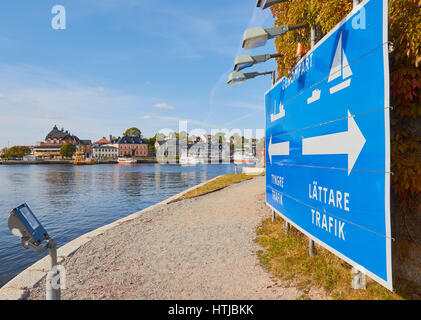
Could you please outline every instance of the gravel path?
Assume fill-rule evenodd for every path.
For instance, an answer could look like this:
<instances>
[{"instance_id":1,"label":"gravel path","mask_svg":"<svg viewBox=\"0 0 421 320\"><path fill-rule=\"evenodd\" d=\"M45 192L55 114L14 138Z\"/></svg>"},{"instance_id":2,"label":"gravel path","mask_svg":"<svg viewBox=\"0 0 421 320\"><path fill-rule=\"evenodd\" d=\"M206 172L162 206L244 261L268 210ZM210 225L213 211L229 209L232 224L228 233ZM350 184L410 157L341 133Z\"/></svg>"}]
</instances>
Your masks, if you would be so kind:
<instances>
[{"instance_id":1,"label":"gravel path","mask_svg":"<svg viewBox=\"0 0 421 320\"><path fill-rule=\"evenodd\" d=\"M189 199L161 206L144 214L141 218L126 222L98 236L78 250L63 263L66 269L66 289L62 291L62 299L256 299L299 299L303 293L297 288L286 283L276 280L259 266L255 253L260 247L254 243L256 228L262 218L270 216L270 211L264 204L264 177L257 177L251 180L232 185L222 190L193 199ZM45 280L40 286L32 290L29 299L45 299ZM323 295L316 290L312 290L307 296L314 299L323 299Z\"/></svg>"}]
</instances>

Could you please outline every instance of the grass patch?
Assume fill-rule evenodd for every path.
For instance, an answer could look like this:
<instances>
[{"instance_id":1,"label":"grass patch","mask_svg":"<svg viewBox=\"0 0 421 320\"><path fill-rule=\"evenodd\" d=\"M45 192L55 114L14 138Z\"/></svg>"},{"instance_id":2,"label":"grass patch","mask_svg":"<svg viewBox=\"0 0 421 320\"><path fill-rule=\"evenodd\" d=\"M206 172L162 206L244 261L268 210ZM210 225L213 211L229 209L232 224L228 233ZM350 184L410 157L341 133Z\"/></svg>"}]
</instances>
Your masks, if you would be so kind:
<instances>
[{"instance_id":1,"label":"grass patch","mask_svg":"<svg viewBox=\"0 0 421 320\"><path fill-rule=\"evenodd\" d=\"M200 187L188 192L182 196L176 199L176 201L183 199L191 198L206 194L215 191L219 190L228 186L232 184L251 179L257 175L252 176L244 174L227 174L218 177L215 179L207 183Z\"/></svg>"},{"instance_id":2,"label":"grass patch","mask_svg":"<svg viewBox=\"0 0 421 320\"><path fill-rule=\"evenodd\" d=\"M255 241L263 248L256 253L261 266L278 278L284 280L289 280L293 279L297 286L305 291L311 287L316 287L323 288L333 299L344 300L392 300L415 299L415 295L416 289L411 287L409 283L403 283L395 284L396 293L391 292L366 276L367 282L367 290L355 290L351 288L351 283L352 277L351 273L352 267L347 263L342 260L319 245L315 244L316 253L311 258L308 253L308 238L297 230L291 227L288 233L285 232L285 223L278 215L273 223L270 218L262 221L256 232L257 236Z\"/></svg>"}]
</instances>

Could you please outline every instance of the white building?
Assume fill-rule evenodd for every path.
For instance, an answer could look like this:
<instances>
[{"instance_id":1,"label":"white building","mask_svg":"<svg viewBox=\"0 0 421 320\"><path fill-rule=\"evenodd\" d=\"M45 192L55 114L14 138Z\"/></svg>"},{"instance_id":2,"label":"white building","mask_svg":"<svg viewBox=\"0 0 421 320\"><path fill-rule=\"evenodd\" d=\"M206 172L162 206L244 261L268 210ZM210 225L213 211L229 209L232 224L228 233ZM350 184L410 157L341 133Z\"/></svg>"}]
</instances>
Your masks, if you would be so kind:
<instances>
[{"instance_id":1,"label":"white building","mask_svg":"<svg viewBox=\"0 0 421 320\"><path fill-rule=\"evenodd\" d=\"M158 141L155 143L156 155L156 160L160 163L177 163L179 159L180 153L180 140L178 139L168 139L170 140L162 141Z\"/></svg>"},{"instance_id":2,"label":"white building","mask_svg":"<svg viewBox=\"0 0 421 320\"><path fill-rule=\"evenodd\" d=\"M111 159L117 159L118 157L118 148L110 145L96 145L92 147L92 152L94 160L95 159L100 159L104 160Z\"/></svg>"},{"instance_id":3,"label":"white building","mask_svg":"<svg viewBox=\"0 0 421 320\"><path fill-rule=\"evenodd\" d=\"M159 163L178 163L179 160L196 160L200 163L230 163L230 143L220 144L215 140L213 144L210 139L205 142L188 143L188 144L177 139L170 139L166 141L156 142L155 146L156 150L156 158Z\"/></svg>"}]
</instances>

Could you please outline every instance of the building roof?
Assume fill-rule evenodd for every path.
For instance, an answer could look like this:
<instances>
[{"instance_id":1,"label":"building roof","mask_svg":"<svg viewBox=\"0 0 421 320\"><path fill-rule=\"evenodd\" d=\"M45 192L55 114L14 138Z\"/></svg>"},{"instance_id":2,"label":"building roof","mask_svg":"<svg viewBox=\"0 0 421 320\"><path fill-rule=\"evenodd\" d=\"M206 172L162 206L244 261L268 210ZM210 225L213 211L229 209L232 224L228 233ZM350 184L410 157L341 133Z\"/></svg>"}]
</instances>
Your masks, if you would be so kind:
<instances>
[{"instance_id":1,"label":"building roof","mask_svg":"<svg viewBox=\"0 0 421 320\"><path fill-rule=\"evenodd\" d=\"M160 146L166 143L168 141L166 140L160 140L158 141L157 139L156 143L160 144L158 145Z\"/></svg>"},{"instance_id":2,"label":"building roof","mask_svg":"<svg viewBox=\"0 0 421 320\"><path fill-rule=\"evenodd\" d=\"M65 132L63 127L61 130L58 129L56 125L55 125L51 131L48 134L45 139L45 140L50 139L62 139L66 137L68 137L77 141L80 139L76 136L70 134L67 130Z\"/></svg>"},{"instance_id":3,"label":"building roof","mask_svg":"<svg viewBox=\"0 0 421 320\"><path fill-rule=\"evenodd\" d=\"M80 144L87 145L91 145L92 144L91 140L80 140L80 142L79 140Z\"/></svg>"},{"instance_id":4,"label":"building roof","mask_svg":"<svg viewBox=\"0 0 421 320\"><path fill-rule=\"evenodd\" d=\"M119 137L115 143L120 144L147 144L145 140L142 139L142 137L130 136L122 136L124 137Z\"/></svg>"},{"instance_id":5,"label":"building roof","mask_svg":"<svg viewBox=\"0 0 421 320\"><path fill-rule=\"evenodd\" d=\"M157 141L160 145L159 146L159 150L164 150L170 146L174 146L174 145L178 146L178 145L182 144L182 141L176 138L170 138L172 139ZM185 142L184 144L186 144Z\"/></svg>"},{"instance_id":6,"label":"building roof","mask_svg":"<svg viewBox=\"0 0 421 320\"><path fill-rule=\"evenodd\" d=\"M101 139L93 143L93 145L95 145L108 144L112 142L108 140L104 137L101 138Z\"/></svg>"}]
</instances>

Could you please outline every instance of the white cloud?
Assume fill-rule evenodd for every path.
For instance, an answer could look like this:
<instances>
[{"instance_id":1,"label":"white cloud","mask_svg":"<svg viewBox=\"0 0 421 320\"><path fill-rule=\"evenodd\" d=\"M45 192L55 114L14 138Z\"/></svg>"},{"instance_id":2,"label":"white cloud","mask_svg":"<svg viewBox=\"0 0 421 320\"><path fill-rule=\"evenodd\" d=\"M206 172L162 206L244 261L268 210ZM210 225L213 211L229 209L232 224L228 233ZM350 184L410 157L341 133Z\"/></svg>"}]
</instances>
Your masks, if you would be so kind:
<instances>
[{"instance_id":1,"label":"white cloud","mask_svg":"<svg viewBox=\"0 0 421 320\"><path fill-rule=\"evenodd\" d=\"M149 115L143 115L145 116L141 116L138 118L144 120L151 119L151 116Z\"/></svg>"},{"instance_id":2,"label":"white cloud","mask_svg":"<svg viewBox=\"0 0 421 320\"><path fill-rule=\"evenodd\" d=\"M87 10L91 17L99 12L112 13L113 19L111 23L114 28L126 28L157 39L161 39L169 44L167 50L171 55L175 55L179 58L197 60L210 52L226 56L232 56L236 48L233 44L233 38L228 31L241 20L241 14L236 6L230 5L223 9L219 6L206 14L197 14L191 9L182 8L178 2L168 0L162 1L156 6L155 1L129 0L103 0L101 1L92 1L86 4Z\"/></svg>"},{"instance_id":3,"label":"white cloud","mask_svg":"<svg viewBox=\"0 0 421 320\"><path fill-rule=\"evenodd\" d=\"M159 109L166 110L174 110L175 108L174 106L163 103L158 103L160 104L156 104L152 107Z\"/></svg>"},{"instance_id":4,"label":"white cloud","mask_svg":"<svg viewBox=\"0 0 421 320\"><path fill-rule=\"evenodd\" d=\"M216 128L220 127L216 124L213 124L206 122L201 121L193 119L187 119L183 117L175 117L163 116L155 115L152 117L162 120L166 120L174 122L187 122L187 124L191 124L198 125L209 128Z\"/></svg>"},{"instance_id":5,"label":"white cloud","mask_svg":"<svg viewBox=\"0 0 421 320\"><path fill-rule=\"evenodd\" d=\"M1 118L0 139L0 145L4 145L8 140L12 144L23 144L32 145L37 141L44 138L47 131L57 124L75 133L81 138L91 138L111 133L117 135L130 126L141 125L145 134L153 134L161 124L157 122L144 121L140 124L135 123L141 121L137 116L139 109L139 105L147 105L151 106L161 99L158 97L128 94L124 92L100 86L98 81L92 80L88 84L70 79L53 71L28 65L13 66L5 65L0 65L0 86L1 90L0 107ZM25 130L21 130L24 121ZM144 120L151 119L145 116ZM92 86L93 81L96 85Z\"/></svg>"}]
</instances>

